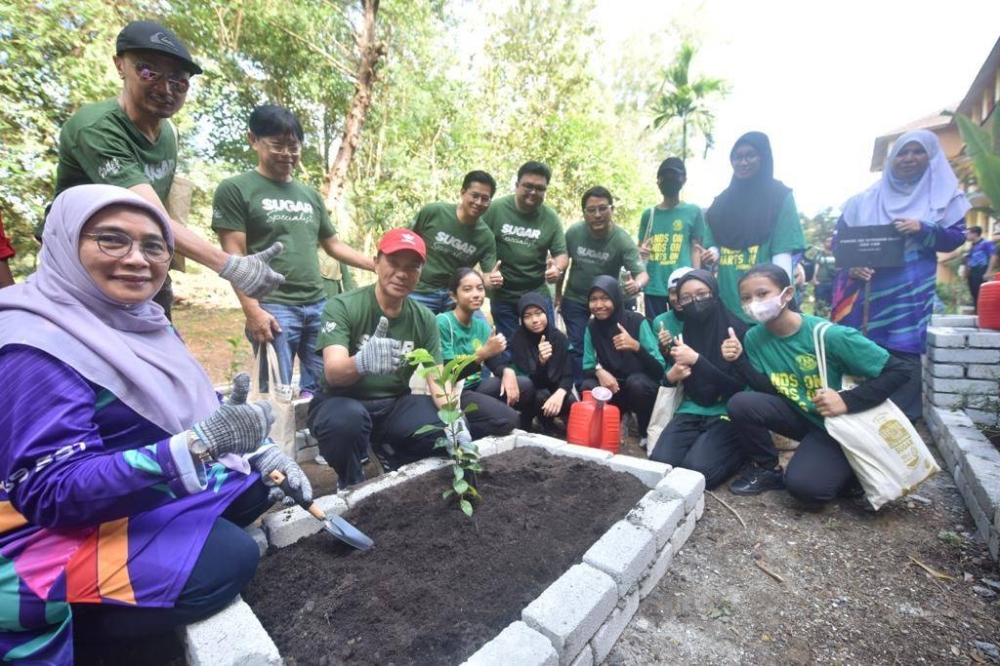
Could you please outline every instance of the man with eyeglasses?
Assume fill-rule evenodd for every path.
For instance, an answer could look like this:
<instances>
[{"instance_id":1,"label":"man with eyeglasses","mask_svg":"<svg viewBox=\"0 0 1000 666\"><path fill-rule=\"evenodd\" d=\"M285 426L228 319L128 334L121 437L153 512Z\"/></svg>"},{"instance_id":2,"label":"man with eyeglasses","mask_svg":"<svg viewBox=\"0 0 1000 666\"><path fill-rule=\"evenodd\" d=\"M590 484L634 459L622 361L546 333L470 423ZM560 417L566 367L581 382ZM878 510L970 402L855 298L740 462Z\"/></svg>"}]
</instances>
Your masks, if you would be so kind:
<instances>
[{"instance_id":1,"label":"man with eyeglasses","mask_svg":"<svg viewBox=\"0 0 1000 666\"><path fill-rule=\"evenodd\" d=\"M73 186L85 184L110 184L130 189L165 212L177 165L178 141L175 129L169 120L184 104L192 76L203 72L192 59L185 45L172 31L155 22L136 21L128 24L117 36L114 64L124 86L118 98L83 105L62 127L59 140L59 157L55 185L56 195ZM268 261L280 251L280 247L272 247L257 255L246 257L228 254L204 240L175 220L170 220L177 252L216 271L240 290L255 297L263 296L281 284L282 276L269 268ZM162 306L169 317L173 297L169 279L154 300ZM41 237L41 225L36 234Z\"/></svg>"},{"instance_id":2,"label":"man with eyeglasses","mask_svg":"<svg viewBox=\"0 0 1000 666\"><path fill-rule=\"evenodd\" d=\"M637 245L625 230L613 223L613 196L605 187L597 186L587 190L581 198L584 220L569 227L565 235L571 266L562 292L562 279L557 287L558 306L565 322L567 335L572 346L574 382L578 385L583 381L582 366L584 332L590 317L589 302L589 291L594 279L602 275L618 277L624 268L628 276L623 285L623 298L634 298L646 285L648 277L639 258Z\"/></svg>"},{"instance_id":3,"label":"man with eyeglasses","mask_svg":"<svg viewBox=\"0 0 1000 666\"><path fill-rule=\"evenodd\" d=\"M552 209L544 204L545 194L552 176L549 167L539 162L529 160L518 169L515 194L495 199L483 217L496 238L500 277L496 280L491 273L487 286L492 289L490 308L498 332L510 338L520 325L516 302L527 292L537 292L545 299L549 321L555 321L551 295L547 283L555 283L564 273L568 264L565 236L561 221Z\"/></svg>"},{"instance_id":4,"label":"man with eyeglasses","mask_svg":"<svg viewBox=\"0 0 1000 666\"><path fill-rule=\"evenodd\" d=\"M326 294L322 282L316 249L318 243L329 256L359 268L374 270L374 262L339 240L320 193L295 179L294 172L299 163L304 132L296 116L289 110L276 105L260 105L250 113L248 139L259 160L256 168L221 181L214 195L212 228L218 233L223 250L236 254L261 251L280 241L284 251L272 261L274 268L285 275L285 283L259 300L236 291L246 318L246 334L256 349L260 344L273 343L277 355L281 384L291 384L295 356L300 360L300 386L302 398L318 392L324 364L315 351ZM266 382L266 369L260 374Z\"/></svg>"},{"instance_id":5,"label":"man with eyeglasses","mask_svg":"<svg viewBox=\"0 0 1000 666\"><path fill-rule=\"evenodd\" d=\"M638 233L640 257L644 264L650 280L644 291L645 316L651 321L668 310L668 278L675 269L682 267L701 268L702 253L700 245L705 235L705 223L700 206L680 201L679 193L686 182L686 169L683 161L676 157L669 157L662 162L657 171L657 185L663 198L659 204L644 211L641 216Z\"/></svg>"},{"instance_id":6,"label":"man with eyeglasses","mask_svg":"<svg viewBox=\"0 0 1000 666\"><path fill-rule=\"evenodd\" d=\"M463 180L459 204L440 202L424 205L411 222L411 229L423 239L427 248L427 260L418 283L411 297L437 314L454 309L454 303L449 295L448 282L459 268L480 265L487 285L500 283L503 277L496 263L496 243L493 233L480 218L488 209L497 187L493 177L485 171L476 170L468 173Z\"/></svg>"}]
</instances>

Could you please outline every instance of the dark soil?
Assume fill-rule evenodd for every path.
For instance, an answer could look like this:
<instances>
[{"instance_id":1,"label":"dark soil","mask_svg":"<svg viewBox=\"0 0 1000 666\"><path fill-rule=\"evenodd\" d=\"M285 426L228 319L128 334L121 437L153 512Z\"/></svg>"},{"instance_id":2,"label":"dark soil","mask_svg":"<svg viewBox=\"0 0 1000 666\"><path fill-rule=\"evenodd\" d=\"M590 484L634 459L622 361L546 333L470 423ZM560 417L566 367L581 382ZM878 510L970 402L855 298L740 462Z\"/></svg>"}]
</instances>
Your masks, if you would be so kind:
<instances>
[{"instance_id":1,"label":"dark soil","mask_svg":"<svg viewBox=\"0 0 1000 666\"><path fill-rule=\"evenodd\" d=\"M585 551L648 491L636 478L601 466L532 449L519 449L487 459L478 487L484 499L470 520L452 502L439 499L452 477L448 467L375 495L344 516L375 540L376 547L365 553L353 551L323 532L265 557L244 596L274 640L287 664L459 664L521 615L521 610L582 556Z\"/></svg>"}]
</instances>

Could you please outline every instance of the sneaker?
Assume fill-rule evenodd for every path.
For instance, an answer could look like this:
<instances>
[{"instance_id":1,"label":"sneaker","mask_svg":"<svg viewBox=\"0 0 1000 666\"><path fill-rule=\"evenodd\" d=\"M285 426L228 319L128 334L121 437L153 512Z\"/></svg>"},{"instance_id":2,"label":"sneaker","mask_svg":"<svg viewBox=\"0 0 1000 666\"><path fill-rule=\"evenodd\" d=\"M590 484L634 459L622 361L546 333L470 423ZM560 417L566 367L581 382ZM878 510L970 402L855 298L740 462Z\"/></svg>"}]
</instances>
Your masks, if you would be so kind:
<instances>
[{"instance_id":1,"label":"sneaker","mask_svg":"<svg viewBox=\"0 0 1000 666\"><path fill-rule=\"evenodd\" d=\"M315 463L319 465L328 466L328 464L324 457L321 455L317 454L314 459Z\"/></svg>"},{"instance_id":2,"label":"sneaker","mask_svg":"<svg viewBox=\"0 0 1000 666\"><path fill-rule=\"evenodd\" d=\"M756 495L771 490L784 489L782 470L774 470L757 467L749 467L742 472L737 479L733 481L729 488L732 493L739 495Z\"/></svg>"}]
</instances>

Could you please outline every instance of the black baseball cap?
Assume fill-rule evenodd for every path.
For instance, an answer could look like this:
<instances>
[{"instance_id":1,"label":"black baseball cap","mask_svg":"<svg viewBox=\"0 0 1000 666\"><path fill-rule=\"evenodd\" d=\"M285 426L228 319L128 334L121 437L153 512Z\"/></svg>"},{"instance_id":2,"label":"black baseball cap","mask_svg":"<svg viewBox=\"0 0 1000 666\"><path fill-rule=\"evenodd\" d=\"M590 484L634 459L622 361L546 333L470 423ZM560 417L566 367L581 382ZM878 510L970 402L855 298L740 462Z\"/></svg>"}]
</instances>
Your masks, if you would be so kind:
<instances>
[{"instance_id":1,"label":"black baseball cap","mask_svg":"<svg viewBox=\"0 0 1000 666\"><path fill-rule=\"evenodd\" d=\"M663 175L665 171L671 170L681 175L686 175L686 171L684 163L679 157L669 157L661 163L657 171L657 177Z\"/></svg>"},{"instance_id":2,"label":"black baseball cap","mask_svg":"<svg viewBox=\"0 0 1000 666\"><path fill-rule=\"evenodd\" d=\"M174 57L182 61L186 70L194 74L203 74L202 68L193 61L186 47L176 34L159 23L150 21L133 21L124 27L119 34L116 41L116 53L120 55L125 52L138 50L155 51Z\"/></svg>"}]
</instances>

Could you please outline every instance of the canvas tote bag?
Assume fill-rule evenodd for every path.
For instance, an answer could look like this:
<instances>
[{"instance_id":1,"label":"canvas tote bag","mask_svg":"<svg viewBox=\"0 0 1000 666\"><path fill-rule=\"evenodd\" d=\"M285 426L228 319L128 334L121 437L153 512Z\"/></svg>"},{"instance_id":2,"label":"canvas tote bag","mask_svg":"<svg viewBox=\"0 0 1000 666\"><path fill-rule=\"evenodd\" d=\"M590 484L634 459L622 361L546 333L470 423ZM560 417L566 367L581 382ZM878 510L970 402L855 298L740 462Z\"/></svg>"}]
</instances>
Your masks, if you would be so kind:
<instances>
[{"instance_id":1,"label":"canvas tote bag","mask_svg":"<svg viewBox=\"0 0 1000 666\"><path fill-rule=\"evenodd\" d=\"M921 438L903 412L892 401L887 401L866 411L825 418L825 429L841 446L865 493L868 502L877 510L886 503L913 492L919 484L936 474L940 469ZM814 329L814 342L822 387L828 389L825 338L826 332L832 324L823 322Z\"/></svg>"},{"instance_id":2,"label":"canvas tote bag","mask_svg":"<svg viewBox=\"0 0 1000 666\"><path fill-rule=\"evenodd\" d=\"M681 382L674 387L659 386L647 431L647 452L652 452L662 432L670 421L683 400L683 386Z\"/></svg>"},{"instance_id":3,"label":"canvas tote bag","mask_svg":"<svg viewBox=\"0 0 1000 666\"><path fill-rule=\"evenodd\" d=\"M292 402L293 388L290 384L281 384L277 356L272 343L267 342L258 345L251 374L251 387L247 402L265 400L270 402L275 421L270 432L270 438L280 447L281 451L294 460L296 452L296 423L294 406ZM268 388L267 392L261 392L259 379L262 363L267 365Z\"/></svg>"}]
</instances>

